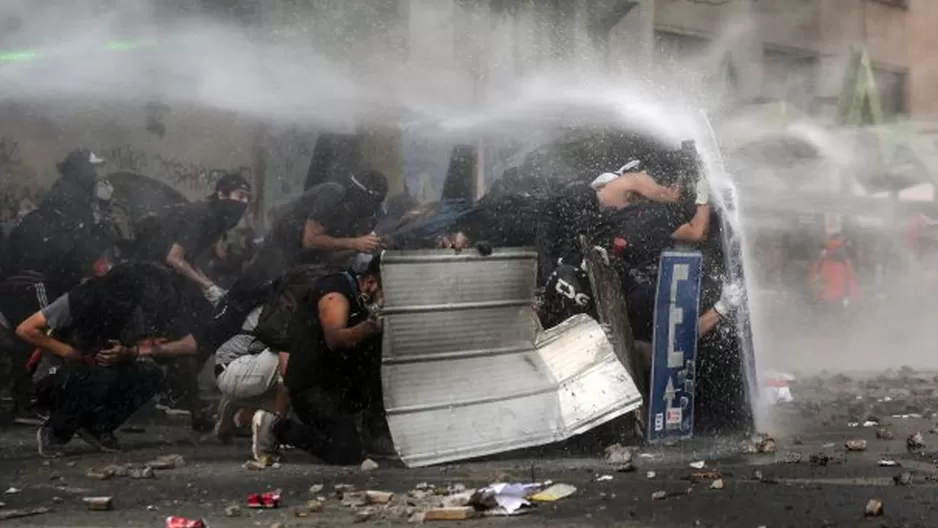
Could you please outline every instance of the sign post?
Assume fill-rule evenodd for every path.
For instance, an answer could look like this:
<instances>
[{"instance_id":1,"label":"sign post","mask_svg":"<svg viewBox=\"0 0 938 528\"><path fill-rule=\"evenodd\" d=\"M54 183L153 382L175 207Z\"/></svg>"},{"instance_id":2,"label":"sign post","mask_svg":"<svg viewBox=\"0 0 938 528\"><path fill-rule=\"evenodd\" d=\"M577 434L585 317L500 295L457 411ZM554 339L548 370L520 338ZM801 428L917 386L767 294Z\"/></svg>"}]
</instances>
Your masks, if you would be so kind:
<instances>
[{"instance_id":1,"label":"sign post","mask_svg":"<svg viewBox=\"0 0 938 528\"><path fill-rule=\"evenodd\" d=\"M647 440L652 443L668 440L688 439L693 436L696 357L698 336L699 300L702 257L698 251L664 251L661 256L655 302L651 381L651 388L647 404L649 412Z\"/></svg>"}]
</instances>

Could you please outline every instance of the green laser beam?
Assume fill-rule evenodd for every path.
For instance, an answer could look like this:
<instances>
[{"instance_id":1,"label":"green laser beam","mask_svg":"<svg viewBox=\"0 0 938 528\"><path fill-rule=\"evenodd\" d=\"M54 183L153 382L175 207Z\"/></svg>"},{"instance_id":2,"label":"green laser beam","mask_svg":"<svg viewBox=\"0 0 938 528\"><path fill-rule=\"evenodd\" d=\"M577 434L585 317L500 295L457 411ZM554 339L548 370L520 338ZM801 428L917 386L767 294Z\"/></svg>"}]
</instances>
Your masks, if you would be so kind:
<instances>
[{"instance_id":1,"label":"green laser beam","mask_svg":"<svg viewBox=\"0 0 938 528\"><path fill-rule=\"evenodd\" d=\"M187 35L160 39L153 38L139 39L112 40L104 43L101 48L106 51L130 51L146 47L151 47L166 43L190 41L195 41L201 37L194 35ZM34 50L0 51L0 66L4 63L23 62L28 62L36 59L65 56L69 54L68 51L63 52L48 49L44 50ZM82 49L77 51L78 53L86 51Z\"/></svg>"}]
</instances>

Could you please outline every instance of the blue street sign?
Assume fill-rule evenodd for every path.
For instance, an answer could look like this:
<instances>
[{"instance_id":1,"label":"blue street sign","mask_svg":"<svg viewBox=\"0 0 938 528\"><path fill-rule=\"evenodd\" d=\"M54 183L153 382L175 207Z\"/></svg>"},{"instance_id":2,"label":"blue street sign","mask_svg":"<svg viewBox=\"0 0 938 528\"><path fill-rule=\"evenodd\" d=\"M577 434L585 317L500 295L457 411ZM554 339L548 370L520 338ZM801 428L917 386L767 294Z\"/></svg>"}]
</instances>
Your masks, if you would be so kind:
<instances>
[{"instance_id":1,"label":"blue street sign","mask_svg":"<svg viewBox=\"0 0 938 528\"><path fill-rule=\"evenodd\" d=\"M687 439L693 435L693 419L695 384L695 367L698 336L699 301L702 260L701 253L694 251L665 251L661 255L654 312L654 327L650 395L647 404L649 414L647 440L651 443L668 439Z\"/></svg>"}]
</instances>

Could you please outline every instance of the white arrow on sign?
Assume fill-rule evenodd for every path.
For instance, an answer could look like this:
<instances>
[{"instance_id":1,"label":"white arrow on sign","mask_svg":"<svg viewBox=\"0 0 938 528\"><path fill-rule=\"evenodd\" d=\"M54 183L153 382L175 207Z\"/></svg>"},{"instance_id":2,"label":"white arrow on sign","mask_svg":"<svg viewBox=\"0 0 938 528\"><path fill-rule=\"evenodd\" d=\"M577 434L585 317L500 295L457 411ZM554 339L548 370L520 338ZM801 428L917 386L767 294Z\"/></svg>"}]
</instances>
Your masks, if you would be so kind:
<instances>
[{"instance_id":1,"label":"white arrow on sign","mask_svg":"<svg viewBox=\"0 0 938 528\"><path fill-rule=\"evenodd\" d=\"M689 279L689 270L690 266L687 264L677 264L674 267L671 279L670 289L669 310L668 348L667 363L669 369L679 368L683 366L684 362L684 352L681 350L675 350L675 342L676 326L683 324L684 314L683 308L677 306L677 299L678 285L680 281L685 281Z\"/></svg>"},{"instance_id":2,"label":"white arrow on sign","mask_svg":"<svg viewBox=\"0 0 938 528\"><path fill-rule=\"evenodd\" d=\"M672 378L669 374L668 380L663 399L666 403L668 408L672 407L672 403L675 397L676 397L676 393L673 382Z\"/></svg>"}]
</instances>

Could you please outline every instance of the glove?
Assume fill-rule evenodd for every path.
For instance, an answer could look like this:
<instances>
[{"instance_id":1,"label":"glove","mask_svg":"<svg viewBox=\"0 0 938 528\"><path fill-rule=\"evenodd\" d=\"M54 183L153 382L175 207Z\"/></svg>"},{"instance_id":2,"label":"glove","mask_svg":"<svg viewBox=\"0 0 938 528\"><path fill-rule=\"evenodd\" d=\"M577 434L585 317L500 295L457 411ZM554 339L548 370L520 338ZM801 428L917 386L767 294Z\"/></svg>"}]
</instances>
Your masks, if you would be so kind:
<instances>
[{"instance_id":1,"label":"glove","mask_svg":"<svg viewBox=\"0 0 938 528\"><path fill-rule=\"evenodd\" d=\"M211 303L214 305L218 304L226 294L227 292L218 286L214 284L204 289L203 292L204 297Z\"/></svg>"},{"instance_id":2,"label":"glove","mask_svg":"<svg viewBox=\"0 0 938 528\"><path fill-rule=\"evenodd\" d=\"M720 298L714 306L714 310L722 317L725 317L737 309L741 304L745 293L742 287L738 284L726 284L723 288Z\"/></svg>"},{"instance_id":3,"label":"glove","mask_svg":"<svg viewBox=\"0 0 938 528\"><path fill-rule=\"evenodd\" d=\"M695 192L696 190L696 197L695 202L697 206L709 204L709 185L705 176L700 176L697 182Z\"/></svg>"}]
</instances>

